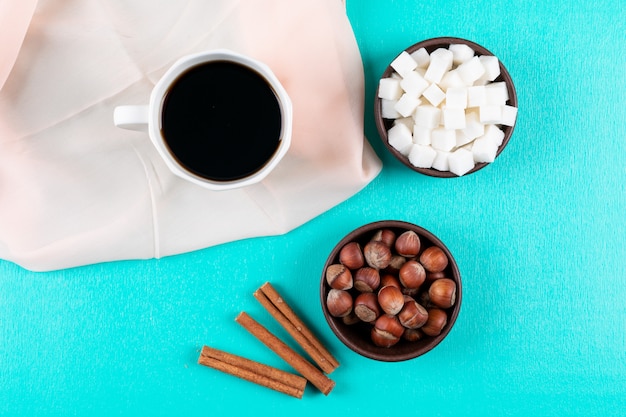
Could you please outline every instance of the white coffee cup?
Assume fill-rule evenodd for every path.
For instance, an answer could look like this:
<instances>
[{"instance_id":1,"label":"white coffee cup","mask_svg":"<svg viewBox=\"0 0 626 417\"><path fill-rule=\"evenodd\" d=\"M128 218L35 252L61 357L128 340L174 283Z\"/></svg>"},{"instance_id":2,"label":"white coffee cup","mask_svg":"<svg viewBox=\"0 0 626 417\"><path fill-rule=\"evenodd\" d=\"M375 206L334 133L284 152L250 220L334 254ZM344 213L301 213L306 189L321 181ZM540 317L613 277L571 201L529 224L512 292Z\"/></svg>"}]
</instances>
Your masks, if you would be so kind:
<instances>
[{"instance_id":1,"label":"white coffee cup","mask_svg":"<svg viewBox=\"0 0 626 417\"><path fill-rule=\"evenodd\" d=\"M276 166L286 153L290 145L293 119L291 100L278 79L267 65L249 57L227 50L219 49L186 56L180 59L165 73L152 90L148 105L128 105L116 107L114 111L114 125L126 129L147 131L152 142L171 171L180 177L211 190L225 190L254 184L264 179Z\"/></svg>"}]
</instances>

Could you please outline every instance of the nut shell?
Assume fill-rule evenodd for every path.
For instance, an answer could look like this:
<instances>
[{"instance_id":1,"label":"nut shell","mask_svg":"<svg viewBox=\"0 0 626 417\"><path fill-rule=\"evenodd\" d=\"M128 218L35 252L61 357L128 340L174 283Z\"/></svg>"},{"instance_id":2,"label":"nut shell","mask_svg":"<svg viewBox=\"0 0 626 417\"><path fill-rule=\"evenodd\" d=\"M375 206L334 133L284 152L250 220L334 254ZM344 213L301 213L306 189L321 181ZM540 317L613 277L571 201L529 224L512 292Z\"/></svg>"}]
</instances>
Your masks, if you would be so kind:
<instances>
[{"instance_id":1,"label":"nut shell","mask_svg":"<svg viewBox=\"0 0 626 417\"><path fill-rule=\"evenodd\" d=\"M398 338L385 332L380 331L373 327L370 332L370 337L374 345L381 347L388 348L393 346L399 342L401 338Z\"/></svg>"},{"instance_id":2,"label":"nut shell","mask_svg":"<svg viewBox=\"0 0 626 417\"><path fill-rule=\"evenodd\" d=\"M383 269L387 267L391 261L392 255L390 247L381 241L371 241L366 244L364 248L364 256L367 264L371 267L377 269Z\"/></svg>"},{"instance_id":3,"label":"nut shell","mask_svg":"<svg viewBox=\"0 0 626 417\"><path fill-rule=\"evenodd\" d=\"M425 282L428 283L430 283L438 279L447 277L443 271L435 272L431 272L427 271L426 274L426 278Z\"/></svg>"},{"instance_id":4,"label":"nut shell","mask_svg":"<svg viewBox=\"0 0 626 417\"><path fill-rule=\"evenodd\" d=\"M392 257L389 264L385 269L385 273L393 274L397 275L399 271L402 266L407 260L404 256L396 255L392 254Z\"/></svg>"},{"instance_id":5,"label":"nut shell","mask_svg":"<svg viewBox=\"0 0 626 417\"><path fill-rule=\"evenodd\" d=\"M423 251L419 258L420 262L428 272L441 272L447 267L448 263L448 259L446 255L441 248L435 246L431 246Z\"/></svg>"},{"instance_id":6,"label":"nut shell","mask_svg":"<svg viewBox=\"0 0 626 417\"><path fill-rule=\"evenodd\" d=\"M425 324L428 319L428 314L427 310L414 300L410 298L405 301L404 306L398 315L398 319L403 326L410 329L416 329L421 327Z\"/></svg>"},{"instance_id":7,"label":"nut shell","mask_svg":"<svg viewBox=\"0 0 626 417\"><path fill-rule=\"evenodd\" d=\"M413 230L409 230L404 232L396 239L395 244L395 248L398 255L409 258L415 257L419 253L421 246L421 242L419 237Z\"/></svg>"},{"instance_id":8,"label":"nut shell","mask_svg":"<svg viewBox=\"0 0 626 417\"><path fill-rule=\"evenodd\" d=\"M343 317L348 316L352 312L353 302L352 296L346 291L334 289L330 289L327 296L327 307L330 314L335 317Z\"/></svg>"},{"instance_id":9,"label":"nut shell","mask_svg":"<svg viewBox=\"0 0 626 417\"><path fill-rule=\"evenodd\" d=\"M410 289L417 289L424 283L426 276L426 272L423 266L418 262L414 260L408 260L402 267L399 272L399 279L403 287Z\"/></svg>"},{"instance_id":10,"label":"nut shell","mask_svg":"<svg viewBox=\"0 0 626 417\"><path fill-rule=\"evenodd\" d=\"M381 288L378 293L378 302L383 311L387 314L391 315L395 315L400 312L404 305L404 296L401 291L401 290L394 286L389 285Z\"/></svg>"},{"instance_id":11,"label":"nut shell","mask_svg":"<svg viewBox=\"0 0 626 417\"><path fill-rule=\"evenodd\" d=\"M376 294L369 292L371 293L365 293L359 294L356 298L354 302L354 312L359 319L363 321L368 323L373 322L380 316L381 312L380 306L379 306Z\"/></svg>"},{"instance_id":12,"label":"nut shell","mask_svg":"<svg viewBox=\"0 0 626 417\"><path fill-rule=\"evenodd\" d=\"M359 269L358 269L354 275L353 281L353 285L356 290L360 292L372 292L378 289L380 284L380 274L378 270L370 267L364 267Z\"/></svg>"},{"instance_id":13,"label":"nut shell","mask_svg":"<svg viewBox=\"0 0 626 417\"><path fill-rule=\"evenodd\" d=\"M327 282L331 288L341 290L350 290L353 286L353 280L352 275L349 269L345 266L341 264L333 264L328 267L326 271L326 278Z\"/></svg>"},{"instance_id":14,"label":"nut shell","mask_svg":"<svg viewBox=\"0 0 626 417\"><path fill-rule=\"evenodd\" d=\"M447 313L443 310L437 308L433 308L428 311L428 319L426 323L421 327L423 333L429 336L438 336L441 332L447 323Z\"/></svg>"},{"instance_id":15,"label":"nut shell","mask_svg":"<svg viewBox=\"0 0 626 417\"><path fill-rule=\"evenodd\" d=\"M407 328L403 334L403 339L404 339L410 342L415 342L420 340L425 337L424 336L423 332L419 329L409 329Z\"/></svg>"},{"instance_id":16,"label":"nut shell","mask_svg":"<svg viewBox=\"0 0 626 417\"><path fill-rule=\"evenodd\" d=\"M397 317L389 315L381 315L376 321L371 331L371 339L377 346L388 347L395 345L399 341L403 334L405 329L404 328L399 321Z\"/></svg>"},{"instance_id":17,"label":"nut shell","mask_svg":"<svg viewBox=\"0 0 626 417\"><path fill-rule=\"evenodd\" d=\"M399 280L395 275L389 274L385 274L381 276L380 287L381 288L385 286L394 286L399 289L403 288L402 287L401 284Z\"/></svg>"},{"instance_id":18,"label":"nut shell","mask_svg":"<svg viewBox=\"0 0 626 417\"><path fill-rule=\"evenodd\" d=\"M348 268L354 270L358 269L364 266L365 262L364 256L360 244L357 242L350 242L344 246L341 250L339 254L339 262L344 265Z\"/></svg>"},{"instance_id":19,"label":"nut shell","mask_svg":"<svg viewBox=\"0 0 626 417\"><path fill-rule=\"evenodd\" d=\"M378 241L383 243L390 248L394 246L396 235L392 230L388 229L380 229L375 233L371 239L371 241Z\"/></svg>"},{"instance_id":20,"label":"nut shell","mask_svg":"<svg viewBox=\"0 0 626 417\"><path fill-rule=\"evenodd\" d=\"M446 278L442 278L434 281L431 285L428 292L430 300L435 305L444 309L453 306L456 300L456 285L453 280Z\"/></svg>"},{"instance_id":21,"label":"nut shell","mask_svg":"<svg viewBox=\"0 0 626 417\"><path fill-rule=\"evenodd\" d=\"M361 320L357 316L354 311L354 308L353 311L348 314L348 315L341 317L343 323L349 326L354 325L361 322Z\"/></svg>"}]
</instances>

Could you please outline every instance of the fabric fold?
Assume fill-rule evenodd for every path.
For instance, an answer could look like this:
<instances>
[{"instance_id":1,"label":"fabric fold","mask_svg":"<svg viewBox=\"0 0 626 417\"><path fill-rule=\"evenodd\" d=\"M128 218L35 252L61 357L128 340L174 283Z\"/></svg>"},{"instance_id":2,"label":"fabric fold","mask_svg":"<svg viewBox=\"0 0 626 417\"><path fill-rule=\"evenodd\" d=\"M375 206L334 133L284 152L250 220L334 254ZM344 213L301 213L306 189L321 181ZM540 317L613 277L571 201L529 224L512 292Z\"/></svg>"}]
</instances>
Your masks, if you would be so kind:
<instances>
[{"instance_id":1,"label":"fabric fold","mask_svg":"<svg viewBox=\"0 0 626 417\"><path fill-rule=\"evenodd\" d=\"M286 233L354 195L379 174L382 166L363 133L364 79L361 58L342 2L335 0L269 0L261 2L253 0L191 0L152 7L148 0L50 0L39 3L12 71L0 93L0 257L39 272L107 261L160 257L192 251L238 239ZM262 183L242 189L217 192L203 189L176 177L167 168L145 134L115 128L111 119L116 105L147 103L153 85L168 67L182 55L224 47L253 57L269 65L287 90L295 107L292 146L280 164Z\"/></svg>"},{"instance_id":2,"label":"fabric fold","mask_svg":"<svg viewBox=\"0 0 626 417\"><path fill-rule=\"evenodd\" d=\"M37 0L22 0L20 1L6 1L0 2L0 27L3 28L2 51L0 55L0 90L1 90L12 69L17 57L37 4Z\"/></svg>"}]
</instances>

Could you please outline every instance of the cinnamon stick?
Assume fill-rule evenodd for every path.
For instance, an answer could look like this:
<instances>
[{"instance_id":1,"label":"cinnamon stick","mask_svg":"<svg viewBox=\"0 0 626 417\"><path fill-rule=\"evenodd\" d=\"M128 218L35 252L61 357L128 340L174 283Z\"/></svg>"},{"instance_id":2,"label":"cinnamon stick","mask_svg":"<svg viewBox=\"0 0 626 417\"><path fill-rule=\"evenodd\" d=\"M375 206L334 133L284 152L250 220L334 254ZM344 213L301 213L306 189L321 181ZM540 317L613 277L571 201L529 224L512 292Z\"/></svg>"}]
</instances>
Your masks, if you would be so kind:
<instances>
[{"instance_id":1,"label":"cinnamon stick","mask_svg":"<svg viewBox=\"0 0 626 417\"><path fill-rule=\"evenodd\" d=\"M311 358L325 373L330 374L339 366L338 362L316 337L279 294L269 282L265 282L258 290L254 292L254 296L261 304L296 341Z\"/></svg>"},{"instance_id":2,"label":"cinnamon stick","mask_svg":"<svg viewBox=\"0 0 626 417\"><path fill-rule=\"evenodd\" d=\"M307 382L305 378L245 358L212 348L207 346L203 346L198 363L243 379L260 385L292 396L301 399Z\"/></svg>"},{"instance_id":3,"label":"cinnamon stick","mask_svg":"<svg viewBox=\"0 0 626 417\"><path fill-rule=\"evenodd\" d=\"M317 368L305 359L252 318L246 312L242 312L237 316L236 321L269 348L289 364L305 378L326 395L334 388L335 382L330 379Z\"/></svg>"}]
</instances>

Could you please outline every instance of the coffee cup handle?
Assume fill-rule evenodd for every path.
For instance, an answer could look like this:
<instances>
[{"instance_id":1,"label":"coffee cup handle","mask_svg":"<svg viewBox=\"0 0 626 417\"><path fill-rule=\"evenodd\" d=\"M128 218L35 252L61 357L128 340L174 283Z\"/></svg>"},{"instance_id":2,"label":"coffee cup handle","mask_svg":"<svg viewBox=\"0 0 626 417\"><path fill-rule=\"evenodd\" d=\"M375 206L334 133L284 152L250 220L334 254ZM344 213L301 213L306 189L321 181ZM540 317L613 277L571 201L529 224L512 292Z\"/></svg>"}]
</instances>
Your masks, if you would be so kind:
<instances>
[{"instance_id":1,"label":"coffee cup handle","mask_svg":"<svg viewBox=\"0 0 626 417\"><path fill-rule=\"evenodd\" d=\"M129 130L142 131L148 131L149 115L149 105L124 105L122 106L117 106L114 110L114 126Z\"/></svg>"}]
</instances>

